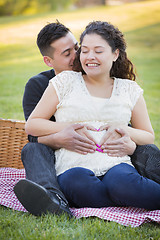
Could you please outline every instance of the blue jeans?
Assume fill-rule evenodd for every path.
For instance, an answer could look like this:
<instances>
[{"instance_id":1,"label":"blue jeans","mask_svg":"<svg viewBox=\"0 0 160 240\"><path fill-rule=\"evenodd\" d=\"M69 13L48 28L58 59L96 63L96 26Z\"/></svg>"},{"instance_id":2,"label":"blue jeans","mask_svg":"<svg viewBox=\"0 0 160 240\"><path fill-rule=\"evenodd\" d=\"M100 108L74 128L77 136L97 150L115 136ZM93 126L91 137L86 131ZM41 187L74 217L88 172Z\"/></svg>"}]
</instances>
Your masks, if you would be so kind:
<instances>
[{"instance_id":1,"label":"blue jeans","mask_svg":"<svg viewBox=\"0 0 160 240\"><path fill-rule=\"evenodd\" d=\"M98 207L121 206L129 206L149 209L152 210L156 209L160 209L160 185L152 180L146 178L140 175L135 168L125 163L122 163L113 167L104 175L100 177L96 177L92 171L88 169L78 167L70 169L58 176L58 181L60 186L70 205L74 207Z\"/></svg>"}]
</instances>

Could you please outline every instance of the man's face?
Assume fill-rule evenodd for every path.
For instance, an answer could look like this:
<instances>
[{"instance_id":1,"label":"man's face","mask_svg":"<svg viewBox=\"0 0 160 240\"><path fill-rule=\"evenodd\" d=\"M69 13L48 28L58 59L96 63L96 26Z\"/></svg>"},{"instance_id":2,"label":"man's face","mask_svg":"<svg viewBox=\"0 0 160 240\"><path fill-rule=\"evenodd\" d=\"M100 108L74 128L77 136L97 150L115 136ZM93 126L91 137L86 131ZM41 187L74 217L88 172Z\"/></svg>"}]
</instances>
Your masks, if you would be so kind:
<instances>
[{"instance_id":1,"label":"man's face","mask_svg":"<svg viewBox=\"0 0 160 240\"><path fill-rule=\"evenodd\" d=\"M59 39L55 41L51 44L51 47L54 48L53 55L50 60L50 62L55 71L56 75L57 74L65 70L72 70L74 58L75 58L76 51L78 50L78 43L73 34L69 32L66 36Z\"/></svg>"}]
</instances>

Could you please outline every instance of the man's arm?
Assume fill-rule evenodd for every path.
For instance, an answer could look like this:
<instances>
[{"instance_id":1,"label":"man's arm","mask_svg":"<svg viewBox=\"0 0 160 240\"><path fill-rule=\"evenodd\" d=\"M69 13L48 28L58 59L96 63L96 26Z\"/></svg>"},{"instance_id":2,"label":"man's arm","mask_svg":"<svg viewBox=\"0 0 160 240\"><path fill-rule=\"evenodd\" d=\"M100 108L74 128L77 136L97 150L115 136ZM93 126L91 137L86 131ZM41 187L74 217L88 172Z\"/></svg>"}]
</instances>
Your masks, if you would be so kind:
<instances>
[{"instance_id":1,"label":"man's arm","mask_svg":"<svg viewBox=\"0 0 160 240\"><path fill-rule=\"evenodd\" d=\"M41 98L44 92L48 85L50 79L54 77L55 76L54 71L55 70L51 70L43 72L42 72L31 78L30 78L25 87L23 98L23 102L22 102L25 119L27 122L27 120L30 115Z\"/></svg>"},{"instance_id":2,"label":"man's arm","mask_svg":"<svg viewBox=\"0 0 160 240\"><path fill-rule=\"evenodd\" d=\"M54 71L53 69L51 70L40 73L37 75L31 78L30 78L25 87L24 95L23 96L23 100L22 105L23 103L23 109L26 122L27 120L30 115L41 98L45 90L48 85L50 79L55 76ZM28 140L31 142L37 142L38 140L38 138L34 136L28 135ZM51 119L53 121L55 121L54 115Z\"/></svg>"}]
</instances>

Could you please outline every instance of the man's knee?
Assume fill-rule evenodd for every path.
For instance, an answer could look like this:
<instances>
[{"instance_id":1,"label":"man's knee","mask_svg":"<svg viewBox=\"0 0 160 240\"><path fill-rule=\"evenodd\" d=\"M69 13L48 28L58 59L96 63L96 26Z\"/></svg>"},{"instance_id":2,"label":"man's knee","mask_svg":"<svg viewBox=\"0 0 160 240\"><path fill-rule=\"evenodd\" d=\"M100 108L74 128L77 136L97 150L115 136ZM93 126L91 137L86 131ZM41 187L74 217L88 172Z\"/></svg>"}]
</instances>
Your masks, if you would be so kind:
<instances>
[{"instance_id":1,"label":"man's knee","mask_svg":"<svg viewBox=\"0 0 160 240\"><path fill-rule=\"evenodd\" d=\"M39 158L50 158L54 159L54 150L53 150L49 147L43 144L34 142L30 142L26 144L23 148L21 152L21 159L24 165L26 161L31 161L33 158L35 162L35 157L37 160L37 158L41 159Z\"/></svg>"},{"instance_id":2,"label":"man's knee","mask_svg":"<svg viewBox=\"0 0 160 240\"><path fill-rule=\"evenodd\" d=\"M46 151L51 153L55 151L54 150L46 145L40 143L34 142L30 142L26 144L23 148L21 154L22 152L22 155L29 153L39 152L41 153L46 152Z\"/></svg>"},{"instance_id":3,"label":"man's knee","mask_svg":"<svg viewBox=\"0 0 160 240\"><path fill-rule=\"evenodd\" d=\"M23 154L28 151L32 151L35 147L36 149L37 144L37 143L32 142L34 143L28 142L23 148L21 153Z\"/></svg>"},{"instance_id":4,"label":"man's knee","mask_svg":"<svg viewBox=\"0 0 160 240\"><path fill-rule=\"evenodd\" d=\"M149 144L145 145L138 145L133 155L134 158L137 154L149 154L147 155L152 154L156 151L157 153L157 151L160 152L160 151L156 145L152 144Z\"/></svg>"}]
</instances>

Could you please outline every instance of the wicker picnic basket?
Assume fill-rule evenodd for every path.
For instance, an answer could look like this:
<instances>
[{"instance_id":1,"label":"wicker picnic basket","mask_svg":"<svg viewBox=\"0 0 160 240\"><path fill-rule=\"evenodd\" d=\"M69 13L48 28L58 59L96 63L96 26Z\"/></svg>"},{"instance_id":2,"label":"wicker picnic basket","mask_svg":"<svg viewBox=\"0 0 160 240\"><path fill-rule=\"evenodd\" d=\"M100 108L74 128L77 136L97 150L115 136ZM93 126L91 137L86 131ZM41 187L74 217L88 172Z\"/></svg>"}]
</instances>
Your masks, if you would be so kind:
<instances>
[{"instance_id":1,"label":"wicker picnic basket","mask_svg":"<svg viewBox=\"0 0 160 240\"><path fill-rule=\"evenodd\" d=\"M24 167L21 161L21 151L24 145L28 142L27 135L24 128L25 126L25 121L12 120L4 119L0 119L0 167L8 167L20 169Z\"/></svg>"}]
</instances>

